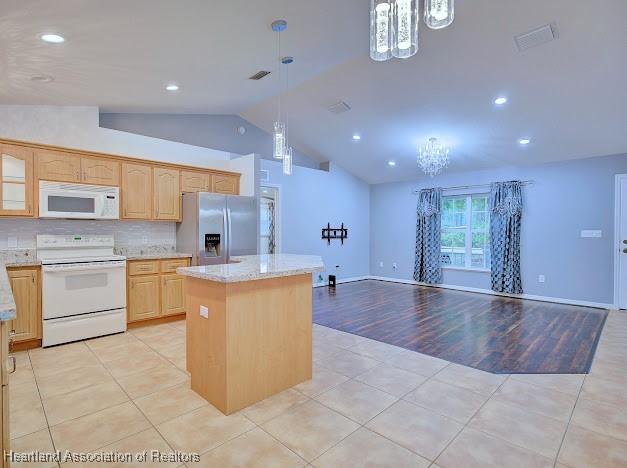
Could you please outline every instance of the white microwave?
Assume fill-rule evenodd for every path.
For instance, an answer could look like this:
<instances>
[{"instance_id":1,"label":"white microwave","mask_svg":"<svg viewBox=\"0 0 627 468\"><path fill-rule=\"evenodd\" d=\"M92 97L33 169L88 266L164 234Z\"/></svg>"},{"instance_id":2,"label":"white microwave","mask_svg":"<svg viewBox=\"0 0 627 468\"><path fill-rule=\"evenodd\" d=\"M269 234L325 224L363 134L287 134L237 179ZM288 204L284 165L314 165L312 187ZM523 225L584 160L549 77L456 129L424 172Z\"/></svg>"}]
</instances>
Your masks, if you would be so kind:
<instances>
[{"instance_id":1,"label":"white microwave","mask_svg":"<svg viewBox=\"0 0 627 468\"><path fill-rule=\"evenodd\" d=\"M119 187L114 187L39 181L39 218L97 219L119 219Z\"/></svg>"}]
</instances>

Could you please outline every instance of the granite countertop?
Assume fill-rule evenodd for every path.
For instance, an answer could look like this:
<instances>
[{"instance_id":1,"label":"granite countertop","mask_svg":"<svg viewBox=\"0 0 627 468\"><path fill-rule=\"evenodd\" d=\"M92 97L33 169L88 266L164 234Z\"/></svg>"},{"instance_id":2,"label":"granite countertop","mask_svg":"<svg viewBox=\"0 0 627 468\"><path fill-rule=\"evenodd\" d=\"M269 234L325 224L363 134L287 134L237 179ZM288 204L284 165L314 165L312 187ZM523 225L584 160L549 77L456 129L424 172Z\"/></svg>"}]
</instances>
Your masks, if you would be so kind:
<instances>
[{"instance_id":1,"label":"granite countertop","mask_svg":"<svg viewBox=\"0 0 627 468\"><path fill-rule=\"evenodd\" d=\"M130 261L137 260L150 260L167 259L186 258L190 258L194 256L186 253L174 252L168 253L148 253L142 254L140 253L127 255L126 259Z\"/></svg>"},{"instance_id":2,"label":"granite countertop","mask_svg":"<svg viewBox=\"0 0 627 468\"><path fill-rule=\"evenodd\" d=\"M0 321L6 321L15 318L16 314L16 304L15 304L7 272L4 264L0 262Z\"/></svg>"},{"instance_id":3,"label":"granite countertop","mask_svg":"<svg viewBox=\"0 0 627 468\"><path fill-rule=\"evenodd\" d=\"M229 283L250 281L270 278L292 276L316 272L325 270L321 256L283 254L274 254L272 255L258 255L235 257L231 259L232 263L226 264L178 268L177 273L181 275L218 282Z\"/></svg>"}]
</instances>

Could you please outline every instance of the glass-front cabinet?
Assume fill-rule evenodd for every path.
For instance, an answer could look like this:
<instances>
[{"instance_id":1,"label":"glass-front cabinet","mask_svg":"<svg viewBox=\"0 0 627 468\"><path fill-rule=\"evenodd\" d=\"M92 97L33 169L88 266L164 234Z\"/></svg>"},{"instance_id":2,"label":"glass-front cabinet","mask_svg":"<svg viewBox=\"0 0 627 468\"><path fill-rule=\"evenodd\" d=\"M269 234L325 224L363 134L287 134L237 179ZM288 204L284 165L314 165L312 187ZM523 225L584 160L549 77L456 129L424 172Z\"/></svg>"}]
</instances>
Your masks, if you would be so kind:
<instances>
[{"instance_id":1,"label":"glass-front cabinet","mask_svg":"<svg viewBox=\"0 0 627 468\"><path fill-rule=\"evenodd\" d=\"M16 146L6 145L0 145L0 215L5 216L33 216L33 152L28 149Z\"/></svg>"}]
</instances>

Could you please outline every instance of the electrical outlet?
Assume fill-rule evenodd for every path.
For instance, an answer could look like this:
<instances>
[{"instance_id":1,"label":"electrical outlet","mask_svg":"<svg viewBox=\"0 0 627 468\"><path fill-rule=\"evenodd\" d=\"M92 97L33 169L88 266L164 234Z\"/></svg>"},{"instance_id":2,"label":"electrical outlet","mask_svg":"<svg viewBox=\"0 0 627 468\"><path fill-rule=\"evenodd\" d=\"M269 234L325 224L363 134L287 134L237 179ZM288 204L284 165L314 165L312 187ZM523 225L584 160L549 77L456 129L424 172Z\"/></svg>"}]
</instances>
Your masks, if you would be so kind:
<instances>
[{"instance_id":1,"label":"electrical outlet","mask_svg":"<svg viewBox=\"0 0 627 468\"><path fill-rule=\"evenodd\" d=\"M392 266L395 271L398 267L396 262L395 261L392 265Z\"/></svg>"},{"instance_id":2,"label":"electrical outlet","mask_svg":"<svg viewBox=\"0 0 627 468\"><path fill-rule=\"evenodd\" d=\"M602 231L600 230L582 230L581 233L581 238L602 238Z\"/></svg>"},{"instance_id":3,"label":"electrical outlet","mask_svg":"<svg viewBox=\"0 0 627 468\"><path fill-rule=\"evenodd\" d=\"M382 268L383 268L384 264L381 260L379 263L379 267Z\"/></svg>"},{"instance_id":4,"label":"electrical outlet","mask_svg":"<svg viewBox=\"0 0 627 468\"><path fill-rule=\"evenodd\" d=\"M7 239L7 248L12 249L16 249L18 246L18 237L14 236L9 236Z\"/></svg>"},{"instance_id":5,"label":"electrical outlet","mask_svg":"<svg viewBox=\"0 0 627 468\"><path fill-rule=\"evenodd\" d=\"M545 275L539 275L538 279L539 283L545 283L546 277L545 279Z\"/></svg>"},{"instance_id":6,"label":"electrical outlet","mask_svg":"<svg viewBox=\"0 0 627 468\"><path fill-rule=\"evenodd\" d=\"M209 314L208 308L204 306L200 306L199 310L200 316L205 317L203 318L208 318L208 314Z\"/></svg>"}]
</instances>

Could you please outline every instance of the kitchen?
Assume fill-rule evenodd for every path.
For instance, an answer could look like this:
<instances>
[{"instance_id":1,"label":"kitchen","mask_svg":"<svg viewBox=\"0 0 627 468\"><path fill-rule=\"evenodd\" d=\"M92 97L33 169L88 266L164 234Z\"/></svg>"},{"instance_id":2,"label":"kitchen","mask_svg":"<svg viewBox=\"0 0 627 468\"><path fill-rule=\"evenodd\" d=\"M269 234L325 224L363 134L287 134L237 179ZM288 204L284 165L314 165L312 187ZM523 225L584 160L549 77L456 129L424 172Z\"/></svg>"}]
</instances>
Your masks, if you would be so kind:
<instances>
[{"instance_id":1,"label":"kitchen","mask_svg":"<svg viewBox=\"0 0 627 468\"><path fill-rule=\"evenodd\" d=\"M7 249L2 251L3 274L6 267L3 296L5 318L14 318L2 322L3 335L2 345L5 353L42 349L109 335L113 337L135 328L150 330L156 325L186 323L185 275L194 271L185 267L200 265L217 268L230 263L237 268L243 259L254 258L258 250L258 203L255 197L240 196L240 173L184 166L16 141L1 141L1 222L7 226ZM184 355L163 351L178 372L188 372ZM309 372L271 392L276 393L311 377L311 344L309 340ZM263 277L273 276L264 260L256 260L256 268ZM13 355L6 359L12 363L3 383L19 368ZM308 275L322 267L319 260L309 269L298 268L298 273ZM29 232L34 238L34 248L18 248L18 241L28 243ZM295 265L284 265L276 276L290 275ZM303 317L311 325L311 304ZM11 436L20 435L19 421ZM246 406L271 394L266 394L249 401ZM9 424L5 418L4 431L8 435ZM246 280L252 280L249 264ZM3 410L4 419L10 411Z\"/></svg>"}]
</instances>

